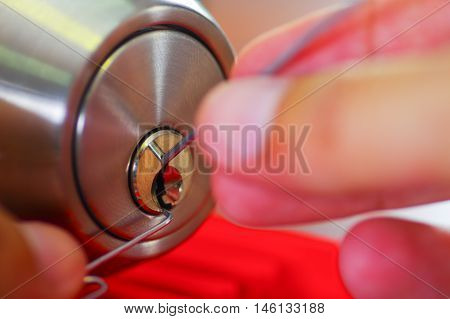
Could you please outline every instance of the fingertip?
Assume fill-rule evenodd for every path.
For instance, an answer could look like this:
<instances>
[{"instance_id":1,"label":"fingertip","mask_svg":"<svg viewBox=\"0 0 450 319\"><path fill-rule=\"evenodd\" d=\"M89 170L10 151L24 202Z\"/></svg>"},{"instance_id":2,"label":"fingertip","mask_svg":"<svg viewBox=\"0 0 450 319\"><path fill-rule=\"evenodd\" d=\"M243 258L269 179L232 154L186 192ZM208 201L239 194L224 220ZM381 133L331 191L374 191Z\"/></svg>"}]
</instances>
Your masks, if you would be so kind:
<instances>
[{"instance_id":1,"label":"fingertip","mask_svg":"<svg viewBox=\"0 0 450 319\"><path fill-rule=\"evenodd\" d=\"M229 85L228 82L222 82L213 88L206 96L203 100L201 104L200 108L197 113L195 122L198 127L205 124L212 124L216 123L216 112L220 112L222 91L227 89Z\"/></svg>"},{"instance_id":2,"label":"fingertip","mask_svg":"<svg viewBox=\"0 0 450 319\"><path fill-rule=\"evenodd\" d=\"M81 288L83 278L85 274L86 257L82 248L72 236L63 230L55 226L38 222L28 222L20 224L20 228L30 248L35 264L35 277L31 278L28 284L36 286L35 290L39 298L67 298L74 297Z\"/></svg>"},{"instance_id":3,"label":"fingertip","mask_svg":"<svg viewBox=\"0 0 450 319\"><path fill-rule=\"evenodd\" d=\"M266 177L259 175L249 175L241 176L233 174L226 174L222 172L213 176L212 181L213 193L217 203L217 209L224 217L237 224L250 227L265 227L289 225L317 219L317 214L290 193L285 191L278 186L267 181Z\"/></svg>"},{"instance_id":4,"label":"fingertip","mask_svg":"<svg viewBox=\"0 0 450 319\"><path fill-rule=\"evenodd\" d=\"M225 123L236 124L258 124L263 125L270 120L270 116L274 113L283 94L289 88L289 80L287 79L261 76L243 79L239 79L223 83L219 85L209 93L203 102L197 117L196 125L209 124L213 124L217 125Z\"/></svg>"},{"instance_id":5,"label":"fingertip","mask_svg":"<svg viewBox=\"0 0 450 319\"><path fill-rule=\"evenodd\" d=\"M361 298L442 298L450 295L450 281L448 275L450 271L450 258L447 252L450 245L450 238L449 234L426 225L397 219L382 218L365 221L355 226L348 234L341 245L340 256L340 269L343 280L347 287L354 297Z\"/></svg>"},{"instance_id":6,"label":"fingertip","mask_svg":"<svg viewBox=\"0 0 450 319\"><path fill-rule=\"evenodd\" d=\"M267 214L263 214L258 204L260 204L262 200L254 201L254 196L260 198L260 191L258 185L249 186L247 183L241 181L236 177L227 176L220 174L213 177L212 181L212 185L214 196L217 202L216 206L216 210L227 219L238 225L251 227L262 226L263 222L261 220ZM266 206L266 210L271 210L271 205Z\"/></svg>"},{"instance_id":7,"label":"fingertip","mask_svg":"<svg viewBox=\"0 0 450 319\"><path fill-rule=\"evenodd\" d=\"M285 79L279 79L264 77L258 77L233 81L220 85L207 96L202 104L197 119L197 130L200 149L207 153L209 157L221 167L231 167L236 170L242 170L248 164L258 157L265 142L265 126L271 122L283 97L289 86L289 81Z\"/></svg>"}]
</instances>

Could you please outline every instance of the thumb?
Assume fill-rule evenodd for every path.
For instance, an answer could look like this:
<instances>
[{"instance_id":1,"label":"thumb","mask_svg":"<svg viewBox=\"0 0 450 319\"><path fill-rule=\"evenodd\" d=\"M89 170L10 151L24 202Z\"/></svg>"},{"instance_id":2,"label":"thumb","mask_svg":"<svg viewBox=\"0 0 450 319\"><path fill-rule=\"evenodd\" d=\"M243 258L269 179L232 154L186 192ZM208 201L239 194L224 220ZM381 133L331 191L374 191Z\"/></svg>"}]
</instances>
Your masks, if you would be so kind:
<instances>
[{"instance_id":1,"label":"thumb","mask_svg":"<svg viewBox=\"0 0 450 319\"><path fill-rule=\"evenodd\" d=\"M447 52L432 55L364 63L337 78L332 72L287 79L260 77L234 80L219 87L207 97L198 116L199 144L218 167L213 179L213 190L220 209L231 218L245 224L258 225L282 224L338 217L370 210L400 207L446 199L450 196L450 146L447 138L450 132L446 119L450 116L448 105L450 96L445 84L449 81L450 68ZM307 138L301 144L304 128L311 127ZM301 159L307 162L309 170L305 172ZM274 210L275 214L268 214L267 210ZM292 127L295 134L289 135Z\"/></svg>"},{"instance_id":2,"label":"thumb","mask_svg":"<svg viewBox=\"0 0 450 319\"><path fill-rule=\"evenodd\" d=\"M64 298L73 297L81 287L85 266L85 256L74 239L64 231L54 226L36 222L17 223L3 212L0 212L0 261L0 297L5 298Z\"/></svg>"}]
</instances>

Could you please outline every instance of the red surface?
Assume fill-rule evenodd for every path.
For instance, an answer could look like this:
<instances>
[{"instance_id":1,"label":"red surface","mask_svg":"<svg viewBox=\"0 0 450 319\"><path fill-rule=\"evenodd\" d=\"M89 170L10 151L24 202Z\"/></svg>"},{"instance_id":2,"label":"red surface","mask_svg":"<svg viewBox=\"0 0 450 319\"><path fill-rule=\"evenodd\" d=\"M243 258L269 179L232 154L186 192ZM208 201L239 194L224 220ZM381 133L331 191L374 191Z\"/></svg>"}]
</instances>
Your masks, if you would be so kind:
<instances>
[{"instance_id":1,"label":"red surface","mask_svg":"<svg viewBox=\"0 0 450 319\"><path fill-rule=\"evenodd\" d=\"M338 248L335 243L305 235L279 231L255 230L235 226L219 217L213 215L191 238L174 250L163 256L143 263L114 275L107 279L110 289L105 298L346 298L350 297L340 279L338 269Z\"/></svg>"}]
</instances>

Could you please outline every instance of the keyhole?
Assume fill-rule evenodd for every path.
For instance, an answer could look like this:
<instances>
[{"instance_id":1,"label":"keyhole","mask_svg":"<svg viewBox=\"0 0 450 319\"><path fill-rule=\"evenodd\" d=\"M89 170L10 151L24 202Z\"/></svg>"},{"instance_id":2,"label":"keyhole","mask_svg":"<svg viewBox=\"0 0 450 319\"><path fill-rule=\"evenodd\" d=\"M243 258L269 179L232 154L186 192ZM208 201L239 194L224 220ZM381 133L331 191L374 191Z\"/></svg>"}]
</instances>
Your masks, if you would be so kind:
<instances>
[{"instance_id":1,"label":"keyhole","mask_svg":"<svg viewBox=\"0 0 450 319\"><path fill-rule=\"evenodd\" d=\"M191 180L190 176L194 166L191 152L189 145L192 140L192 135L184 136L180 133L171 129L161 129L148 133L139 143L131 159L129 174L129 183L132 196L139 208L146 213L153 215L158 215L164 210L171 210L182 201L191 184Z\"/></svg>"},{"instance_id":2,"label":"keyhole","mask_svg":"<svg viewBox=\"0 0 450 319\"><path fill-rule=\"evenodd\" d=\"M153 194L160 206L164 209L170 210L177 204L180 199L182 195L183 189L183 179L180 172L173 166L168 165L160 171L157 175L153 183L152 190Z\"/></svg>"}]
</instances>

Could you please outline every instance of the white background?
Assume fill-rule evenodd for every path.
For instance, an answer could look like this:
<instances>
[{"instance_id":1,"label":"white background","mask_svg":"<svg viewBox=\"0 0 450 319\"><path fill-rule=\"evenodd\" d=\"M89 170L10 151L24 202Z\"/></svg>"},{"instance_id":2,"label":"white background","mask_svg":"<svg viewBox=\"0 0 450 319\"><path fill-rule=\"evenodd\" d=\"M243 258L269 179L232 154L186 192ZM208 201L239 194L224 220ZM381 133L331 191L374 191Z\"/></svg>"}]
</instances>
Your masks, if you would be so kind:
<instances>
[{"instance_id":1,"label":"white background","mask_svg":"<svg viewBox=\"0 0 450 319\"><path fill-rule=\"evenodd\" d=\"M157 301L149 300L0 300L0 318L11 319L62 319L99 319L103 318L114 319L143 318L227 318L245 319L256 318L268 318L272 319L283 318L332 318L357 319L404 318L413 319L417 318L424 319L431 318L435 319L448 318L450 313L450 302L446 300L313 300L303 301L295 300L291 301L285 300L177 300L161 300ZM161 314L125 314L124 305L133 305L144 306L153 305L157 306L159 301L161 304L180 305L202 305L204 302L212 306L219 305L240 305L241 314L193 314L172 316ZM325 311L321 314L317 313L283 314L278 313L256 314L254 305L257 301L260 305L267 302L276 304L289 302L310 303L324 303Z\"/></svg>"}]
</instances>

